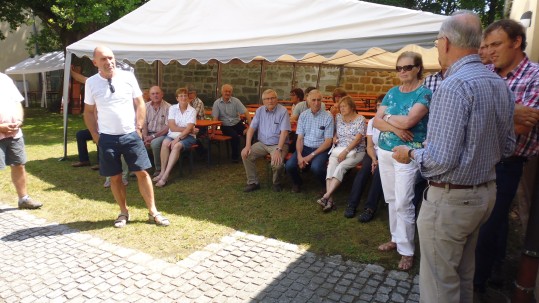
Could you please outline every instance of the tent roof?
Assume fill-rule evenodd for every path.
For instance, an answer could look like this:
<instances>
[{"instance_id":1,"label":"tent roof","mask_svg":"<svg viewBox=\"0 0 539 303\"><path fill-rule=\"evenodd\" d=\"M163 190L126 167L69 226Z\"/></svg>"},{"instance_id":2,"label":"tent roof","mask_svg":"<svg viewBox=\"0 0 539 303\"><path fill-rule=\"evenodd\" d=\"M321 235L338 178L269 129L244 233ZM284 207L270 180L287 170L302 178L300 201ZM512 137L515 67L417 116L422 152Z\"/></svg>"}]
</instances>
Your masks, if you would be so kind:
<instances>
[{"instance_id":1,"label":"tent roof","mask_svg":"<svg viewBox=\"0 0 539 303\"><path fill-rule=\"evenodd\" d=\"M57 52L46 53L32 58L28 58L21 62L17 64L6 69L5 74L21 74L38 73L64 69L64 51L55 51Z\"/></svg>"},{"instance_id":2,"label":"tent roof","mask_svg":"<svg viewBox=\"0 0 539 303\"><path fill-rule=\"evenodd\" d=\"M278 61L330 64L361 67L361 60L372 60L380 55L364 57L360 56L374 46L393 53L410 44L430 46L446 16L354 0L277 0L269 1L247 0L152 0L110 25L67 47L67 51L80 57L85 56L92 57L93 48L103 44L113 50L117 59L133 62L144 60L148 62L159 60L166 64L175 59L183 65L192 60L205 63L212 59L226 63L236 58L246 63L259 58L273 62ZM390 66L369 66L369 68L390 68L394 66L394 60ZM437 67L437 53L432 60Z\"/></svg>"}]
</instances>

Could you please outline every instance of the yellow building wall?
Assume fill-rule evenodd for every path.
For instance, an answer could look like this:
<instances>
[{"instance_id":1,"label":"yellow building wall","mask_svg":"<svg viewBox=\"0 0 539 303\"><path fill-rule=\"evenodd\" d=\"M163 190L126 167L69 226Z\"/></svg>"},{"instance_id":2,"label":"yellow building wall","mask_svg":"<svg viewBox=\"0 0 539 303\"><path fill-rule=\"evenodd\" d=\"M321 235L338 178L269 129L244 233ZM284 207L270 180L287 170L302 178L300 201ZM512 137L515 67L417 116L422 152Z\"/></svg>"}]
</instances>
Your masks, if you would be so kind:
<instances>
[{"instance_id":1,"label":"yellow building wall","mask_svg":"<svg viewBox=\"0 0 539 303\"><path fill-rule=\"evenodd\" d=\"M539 31L535 30L539 27L539 20L538 16L539 12L539 0L513 0L511 11L510 18L514 20L519 21L523 13L527 11L532 11L532 18L530 27L528 27L526 33L527 41L527 45L526 52L529 58L534 62L539 62Z\"/></svg>"},{"instance_id":2,"label":"yellow building wall","mask_svg":"<svg viewBox=\"0 0 539 303\"><path fill-rule=\"evenodd\" d=\"M28 26L24 25L12 32L10 32L9 24L5 22L0 22L0 30L5 34L6 38L5 40L0 40L0 50L2 50L2 54L0 57L0 71L4 74L6 69L24 60L30 56L25 48L25 43L30 36L33 30L32 26ZM39 82L38 74L29 74L25 76L29 86L29 90L38 90L38 80ZM8 75L13 79L22 81L22 75Z\"/></svg>"}]
</instances>

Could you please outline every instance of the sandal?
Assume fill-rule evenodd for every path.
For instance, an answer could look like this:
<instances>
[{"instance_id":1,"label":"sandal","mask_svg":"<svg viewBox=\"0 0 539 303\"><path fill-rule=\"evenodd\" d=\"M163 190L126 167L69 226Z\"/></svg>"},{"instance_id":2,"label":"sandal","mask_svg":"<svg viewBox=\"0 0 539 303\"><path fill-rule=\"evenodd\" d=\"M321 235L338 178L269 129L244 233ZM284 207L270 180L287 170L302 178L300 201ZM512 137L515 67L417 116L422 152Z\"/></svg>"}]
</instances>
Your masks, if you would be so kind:
<instances>
[{"instance_id":1,"label":"sandal","mask_svg":"<svg viewBox=\"0 0 539 303\"><path fill-rule=\"evenodd\" d=\"M321 198L317 200L317 203L323 208L325 208L328 202L328 199L327 199L323 197L321 197Z\"/></svg>"},{"instance_id":2,"label":"sandal","mask_svg":"<svg viewBox=\"0 0 539 303\"><path fill-rule=\"evenodd\" d=\"M170 225L170 221L161 214L161 213L158 212L154 215L148 214L149 219L149 223L154 224L155 224L158 226L163 226L165 227Z\"/></svg>"},{"instance_id":3,"label":"sandal","mask_svg":"<svg viewBox=\"0 0 539 303\"><path fill-rule=\"evenodd\" d=\"M328 201L327 202L324 208L323 209L324 212L329 212L337 208L336 207L334 204L332 199L330 198L326 200Z\"/></svg>"},{"instance_id":4,"label":"sandal","mask_svg":"<svg viewBox=\"0 0 539 303\"><path fill-rule=\"evenodd\" d=\"M126 226L126 225L129 220L129 214L120 213L117 218L114 222L114 227L118 228L122 228Z\"/></svg>"},{"instance_id":5,"label":"sandal","mask_svg":"<svg viewBox=\"0 0 539 303\"><path fill-rule=\"evenodd\" d=\"M413 256L402 256L398 266L399 269L402 270L406 271L410 270L413 266Z\"/></svg>"},{"instance_id":6,"label":"sandal","mask_svg":"<svg viewBox=\"0 0 539 303\"><path fill-rule=\"evenodd\" d=\"M378 248L379 251L387 252L390 251L395 250L397 247L396 243L391 241L380 245Z\"/></svg>"},{"instance_id":7,"label":"sandal","mask_svg":"<svg viewBox=\"0 0 539 303\"><path fill-rule=\"evenodd\" d=\"M155 184L156 187L160 187L161 188L165 186L167 182L167 180L161 179Z\"/></svg>"},{"instance_id":8,"label":"sandal","mask_svg":"<svg viewBox=\"0 0 539 303\"><path fill-rule=\"evenodd\" d=\"M374 216L374 212L372 209L368 208L366 208L363 212L358 218L359 222L363 223L367 223L367 222L371 221Z\"/></svg>"}]
</instances>

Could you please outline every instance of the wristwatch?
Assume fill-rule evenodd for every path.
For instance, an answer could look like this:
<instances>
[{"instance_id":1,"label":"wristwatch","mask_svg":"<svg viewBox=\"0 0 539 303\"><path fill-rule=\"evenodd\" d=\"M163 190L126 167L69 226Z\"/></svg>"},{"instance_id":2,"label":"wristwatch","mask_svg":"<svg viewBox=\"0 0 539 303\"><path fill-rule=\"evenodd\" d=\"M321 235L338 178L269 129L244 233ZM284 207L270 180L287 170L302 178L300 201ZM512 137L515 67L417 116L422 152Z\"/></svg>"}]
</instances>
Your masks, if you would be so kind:
<instances>
[{"instance_id":1,"label":"wristwatch","mask_svg":"<svg viewBox=\"0 0 539 303\"><path fill-rule=\"evenodd\" d=\"M387 123L389 119L392 115L390 114L387 114L384 118L384 119Z\"/></svg>"},{"instance_id":2,"label":"wristwatch","mask_svg":"<svg viewBox=\"0 0 539 303\"><path fill-rule=\"evenodd\" d=\"M276 150L281 151L282 151L282 148L278 147L277 146Z\"/></svg>"},{"instance_id":3,"label":"wristwatch","mask_svg":"<svg viewBox=\"0 0 539 303\"><path fill-rule=\"evenodd\" d=\"M311 154L313 157L317 155L315 154L317 153L313 152Z\"/></svg>"},{"instance_id":4,"label":"wristwatch","mask_svg":"<svg viewBox=\"0 0 539 303\"><path fill-rule=\"evenodd\" d=\"M156 138L155 134L152 134L151 136L154 140Z\"/></svg>"},{"instance_id":5,"label":"wristwatch","mask_svg":"<svg viewBox=\"0 0 539 303\"><path fill-rule=\"evenodd\" d=\"M414 149L409 149L408 152L408 156L410 159L414 159L412 157L412 153Z\"/></svg>"}]
</instances>

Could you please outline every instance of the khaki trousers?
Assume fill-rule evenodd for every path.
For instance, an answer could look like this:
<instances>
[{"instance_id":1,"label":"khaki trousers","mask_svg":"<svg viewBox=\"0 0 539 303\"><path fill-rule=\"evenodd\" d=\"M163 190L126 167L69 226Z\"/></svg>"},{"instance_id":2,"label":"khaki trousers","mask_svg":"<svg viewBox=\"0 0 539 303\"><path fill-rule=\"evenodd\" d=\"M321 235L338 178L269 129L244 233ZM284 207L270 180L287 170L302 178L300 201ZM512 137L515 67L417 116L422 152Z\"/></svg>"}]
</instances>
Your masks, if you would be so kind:
<instances>
[{"instance_id":1,"label":"khaki trousers","mask_svg":"<svg viewBox=\"0 0 539 303\"><path fill-rule=\"evenodd\" d=\"M421 255L420 266L420 303L473 303L473 281L475 269L475 250L480 227L488 218L496 200L496 184L494 180L484 185L468 189L448 189L428 186L424 193L423 200L417 222Z\"/></svg>"},{"instance_id":2,"label":"khaki trousers","mask_svg":"<svg viewBox=\"0 0 539 303\"><path fill-rule=\"evenodd\" d=\"M269 146L264 144L260 142L255 142L251 147L251 152L243 161L247 177L247 184L259 184L256 169L256 159L266 156L268 154L272 154L276 149L278 145L273 145ZM272 180L274 185L281 184L281 182L284 170L284 159L288 152L288 146L289 145L285 144L281 152L283 161L279 166L272 165L273 178Z\"/></svg>"}]
</instances>

